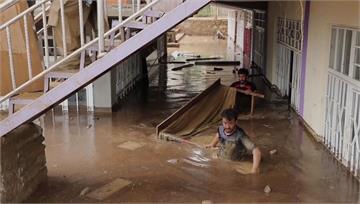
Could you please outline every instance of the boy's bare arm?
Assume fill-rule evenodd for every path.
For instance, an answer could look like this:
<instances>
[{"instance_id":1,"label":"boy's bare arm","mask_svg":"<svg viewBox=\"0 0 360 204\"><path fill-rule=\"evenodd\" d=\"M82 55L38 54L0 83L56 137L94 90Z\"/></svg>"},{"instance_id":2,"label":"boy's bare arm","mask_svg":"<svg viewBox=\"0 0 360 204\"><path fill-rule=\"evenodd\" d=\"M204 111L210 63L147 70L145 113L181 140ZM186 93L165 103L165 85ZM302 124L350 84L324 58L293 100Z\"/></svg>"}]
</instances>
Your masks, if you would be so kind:
<instances>
[{"instance_id":1,"label":"boy's bare arm","mask_svg":"<svg viewBox=\"0 0 360 204\"><path fill-rule=\"evenodd\" d=\"M219 141L219 134L217 133L213 139L211 143L205 146L207 148L216 147L216 146Z\"/></svg>"}]
</instances>

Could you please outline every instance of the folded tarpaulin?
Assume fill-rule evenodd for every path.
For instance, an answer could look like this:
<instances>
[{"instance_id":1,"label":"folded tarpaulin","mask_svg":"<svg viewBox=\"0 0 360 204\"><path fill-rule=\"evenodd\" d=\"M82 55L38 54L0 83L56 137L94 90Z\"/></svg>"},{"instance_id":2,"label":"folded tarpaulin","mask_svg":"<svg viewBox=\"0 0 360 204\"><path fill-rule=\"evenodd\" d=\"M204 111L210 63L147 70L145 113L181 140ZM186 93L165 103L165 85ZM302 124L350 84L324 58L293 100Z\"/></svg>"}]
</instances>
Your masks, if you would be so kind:
<instances>
[{"instance_id":1,"label":"folded tarpaulin","mask_svg":"<svg viewBox=\"0 0 360 204\"><path fill-rule=\"evenodd\" d=\"M218 124L221 119L221 114L224 109L230 108L234 107L236 95L236 89L221 84L219 79L208 88L198 95L184 106L173 114L160 124L157 127L157 133L160 139L178 138L185 139L193 136L201 132L214 125Z\"/></svg>"}]
</instances>

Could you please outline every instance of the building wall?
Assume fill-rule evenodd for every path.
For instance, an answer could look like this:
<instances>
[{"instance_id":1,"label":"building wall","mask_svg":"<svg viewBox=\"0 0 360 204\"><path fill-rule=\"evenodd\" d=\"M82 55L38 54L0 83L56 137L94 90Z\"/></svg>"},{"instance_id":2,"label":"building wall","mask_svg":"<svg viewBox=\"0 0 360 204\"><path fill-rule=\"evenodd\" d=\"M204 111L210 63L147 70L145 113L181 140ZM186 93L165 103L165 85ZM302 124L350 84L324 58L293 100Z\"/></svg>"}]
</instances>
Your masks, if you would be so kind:
<instances>
[{"instance_id":1,"label":"building wall","mask_svg":"<svg viewBox=\"0 0 360 204\"><path fill-rule=\"evenodd\" d=\"M187 35L215 35L218 30L222 32L225 36L227 33L227 19L225 18L214 19L214 17L191 17L193 18L189 18L177 26L177 28L179 28L181 32L185 33Z\"/></svg>"},{"instance_id":2,"label":"building wall","mask_svg":"<svg viewBox=\"0 0 360 204\"><path fill-rule=\"evenodd\" d=\"M338 25L348 27L360 27L360 1L331 1L327 2L323 1L311 1L310 6L309 28L305 78L304 101L304 107L303 118L318 135L323 135L324 129L326 98L325 100L330 45L331 25ZM267 45L267 78L274 83L276 79L277 59L277 18L282 17L297 20L303 20L303 15L305 7L304 2L294 1L283 2L269 2L268 6Z\"/></svg>"},{"instance_id":3,"label":"building wall","mask_svg":"<svg viewBox=\"0 0 360 204\"><path fill-rule=\"evenodd\" d=\"M113 107L116 105L130 93L135 86L136 83L144 78L147 73L143 60L147 56L144 56L143 50L139 50L128 57L127 59L116 65L108 72L94 82L94 102L95 110L101 112L111 112ZM161 57L166 58L167 53L166 50L166 39L164 35L157 38L157 47L156 45L157 56L160 60Z\"/></svg>"},{"instance_id":4,"label":"building wall","mask_svg":"<svg viewBox=\"0 0 360 204\"><path fill-rule=\"evenodd\" d=\"M296 20L300 20L304 17L302 16L304 7L305 6L304 2L296 1L272 1L268 3L268 12L267 17L268 15L267 34L267 52L266 50L267 55L266 70L267 68L266 74L268 79L274 83L276 79L277 54L278 50L277 49L277 21L278 17L282 17L291 19Z\"/></svg>"},{"instance_id":5,"label":"building wall","mask_svg":"<svg viewBox=\"0 0 360 204\"><path fill-rule=\"evenodd\" d=\"M331 32L331 25L338 25L348 27L360 27L360 1L331 1L327 2L321 1L312 1L310 5L309 33L308 40L308 50L306 67L305 84L304 109L304 119L315 131L318 135L323 135L324 128L326 99L325 98L327 79L327 75L329 59L330 40Z\"/></svg>"}]
</instances>

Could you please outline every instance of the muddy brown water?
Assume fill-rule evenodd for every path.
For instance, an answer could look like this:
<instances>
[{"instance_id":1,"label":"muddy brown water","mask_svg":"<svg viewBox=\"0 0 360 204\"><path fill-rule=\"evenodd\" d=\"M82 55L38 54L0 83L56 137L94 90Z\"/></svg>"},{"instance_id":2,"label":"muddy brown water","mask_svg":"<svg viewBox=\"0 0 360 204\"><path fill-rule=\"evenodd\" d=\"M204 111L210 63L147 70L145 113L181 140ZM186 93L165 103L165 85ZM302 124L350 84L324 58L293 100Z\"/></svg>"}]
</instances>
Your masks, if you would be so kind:
<instances>
[{"instance_id":1,"label":"muddy brown water","mask_svg":"<svg viewBox=\"0 0 360 204\"><path fill-rule=\"evenodd\" d=\"M232 67L224 67L223 72L207 73L214 68L210 66L196 66L173 72L170 67L160 67L148 86L138 87L120 107L118 111L113 113L91 113L71 111L68 115L58 111L47 113L44 119L45 123L44 129L48 172L49 179L26 202L180 202L199 202L210 199L214 202L348 202L359 203L359 183L340 165L333 158L320 143L316 142L306 131L295 114L288 109L285 103L266 103L257 108L255 118L250 120L245 117L237 122L262 151L261 173L256 175L241 175L233 169L236 163L213 158L213 151L190 145L157 140L154 127L218 78L222 78L223 83L228 85L237 78L232 73ZM88 188L92 191L116 179L122 178L133 182L102 201L79 196L83 189ZM210 142L216 131L216 126L191 139L194 142L202 145ZM117 147L127 141L144 145L134 150ZM210 38L203 43L214 49L218 48ZM272 191L268 194L264 193L264 188L268 184ZM273 156L268 152L274 149L278 151ZM184 47L191 51L192 45L185 44ZM206 49L205 55L210 55L211 50ZM185 38L185 43L192 41ZM201 49L196 51L201 54Z\"/></svg>"}]
</instances>

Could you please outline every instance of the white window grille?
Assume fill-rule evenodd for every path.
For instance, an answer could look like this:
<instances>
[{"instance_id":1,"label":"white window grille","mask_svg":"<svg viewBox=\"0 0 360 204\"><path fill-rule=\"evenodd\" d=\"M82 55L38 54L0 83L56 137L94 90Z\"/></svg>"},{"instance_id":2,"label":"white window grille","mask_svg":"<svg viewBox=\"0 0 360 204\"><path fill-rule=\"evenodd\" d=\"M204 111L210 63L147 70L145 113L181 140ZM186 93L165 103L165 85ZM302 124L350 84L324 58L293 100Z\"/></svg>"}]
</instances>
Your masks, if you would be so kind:
<instances>
[{"instance_id":1,"label":"white window grille","mask_svg":"<svg viewBox=\"0 0 360 204\"><path fill-rule=\"evenodd\" d=\"M299 20L294 20L281 17L279 17L278 20L277 24L278 42L298 51L301 51L302 41L301 21Z\"/></svg>"},{"instance_id":2,"label":"white window grille","mask_svg":"<svg viewBox=\"0 0 360 204\"><path fill-rule=\"evenodd\" d=\"M259 66L263 69L264 69L265 57L265 38L266 18L266 12L261 10L254 10L254 28L253 51L254 49L253 57L253 61Z\"/></svg>"},{"instance_id":3,"label":"white window grille","mask_svg":"<svg viewBox=\"0 0 360 204\"><path fill-rule=\"evenodd\" d=\"M325 121L324 142L326 145L344 165L349 167L351 172L356 176L360 176L360 89L360 30L333 26L331 32L330 52L326 100L326 114Z\"/></svg>"}]
</instances>

